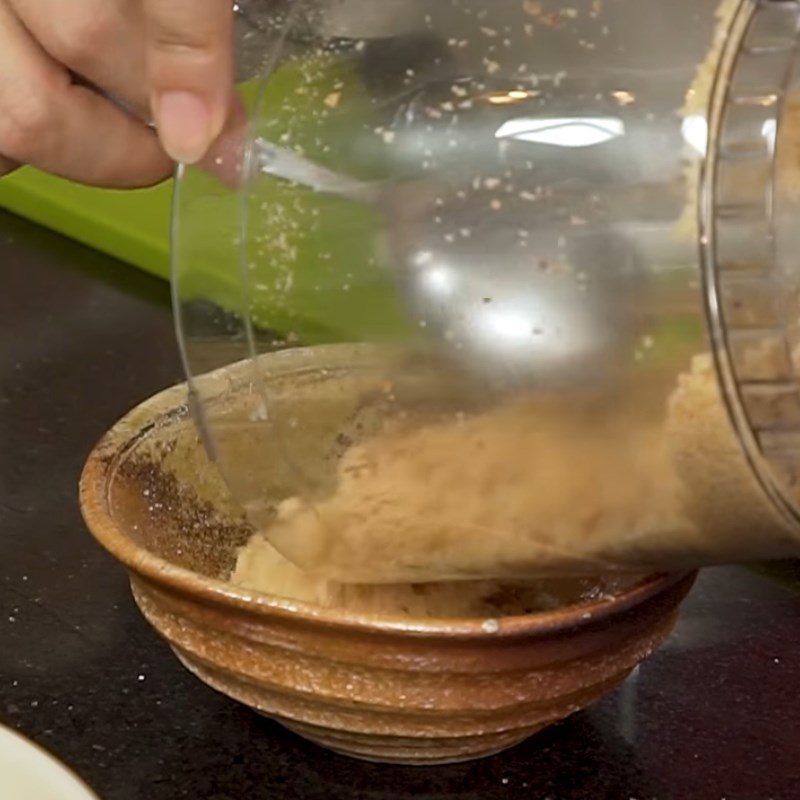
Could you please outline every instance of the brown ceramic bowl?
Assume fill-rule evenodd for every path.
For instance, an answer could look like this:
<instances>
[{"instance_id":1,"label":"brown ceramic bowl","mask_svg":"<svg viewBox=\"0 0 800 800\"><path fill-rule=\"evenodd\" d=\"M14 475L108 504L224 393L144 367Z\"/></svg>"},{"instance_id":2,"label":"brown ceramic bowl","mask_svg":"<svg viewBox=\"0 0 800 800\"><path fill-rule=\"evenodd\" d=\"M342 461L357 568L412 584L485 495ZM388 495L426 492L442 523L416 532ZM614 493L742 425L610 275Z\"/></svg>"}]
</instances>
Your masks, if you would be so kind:
<instances>
[{"instance_id":1,"label":"brown ceramic bowl","mask_svg":"<svg viewBox=\"0 0 800 800\"><path fill-rule=\"evenodd\" d=\"M232 504L216 471L209 465L184 403L187 388L175 387L145 402L114 427L91 454L80 483L84 517L92 533L130 572L134 597L146 618L167 641L183 664L207 684L327 748L357 757L386 762L429 764L466 760L500 751L595 701L616 686L667 637L675 621L678 607L693 583L694 574L651 576L606 599L569 604L556 610L502 619L416 619L366 616L326 609L237 588L227 582L238 548L253 532Z\"/></svg>"}]
</instances>

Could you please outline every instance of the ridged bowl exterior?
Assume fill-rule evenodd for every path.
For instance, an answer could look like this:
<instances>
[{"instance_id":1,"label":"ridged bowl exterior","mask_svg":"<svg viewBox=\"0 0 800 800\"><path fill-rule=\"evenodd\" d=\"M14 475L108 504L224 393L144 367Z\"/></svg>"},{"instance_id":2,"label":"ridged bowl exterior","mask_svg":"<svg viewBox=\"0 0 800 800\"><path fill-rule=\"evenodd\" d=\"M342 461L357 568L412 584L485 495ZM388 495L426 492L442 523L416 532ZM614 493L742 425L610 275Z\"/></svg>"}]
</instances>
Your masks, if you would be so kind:
<instances>
[{"instance_id":1,"label":"ridged bowl exterior","mask_svg":"<svg viewBox=\"0 0 800 800\"><path fill-rule=\"evenodd\" d=\"M145 514L121 511L126 479L122 463L146 436L168 439L173 425L187 425L185 413L176 405L183 392L172 389L143 405L115 426L89 457L81 482L81 500L85 521L97 540L129 569L134 597L146 619L167 640L182 663L207 684L330 750L369 760L410 764L434 764L474 759L511 747L544 727L583 708L614 688L668 636L680 605L696 575L655 575L612 597L551 611L497 620L464 619L444 620L370 617L314 607L241 589L162 557L174 532L169 520L158 530L147 529L159 522ZM202 541L205 562L216 545L215 537L194 529L176 553Z\"/></svg>"}]
</instances>

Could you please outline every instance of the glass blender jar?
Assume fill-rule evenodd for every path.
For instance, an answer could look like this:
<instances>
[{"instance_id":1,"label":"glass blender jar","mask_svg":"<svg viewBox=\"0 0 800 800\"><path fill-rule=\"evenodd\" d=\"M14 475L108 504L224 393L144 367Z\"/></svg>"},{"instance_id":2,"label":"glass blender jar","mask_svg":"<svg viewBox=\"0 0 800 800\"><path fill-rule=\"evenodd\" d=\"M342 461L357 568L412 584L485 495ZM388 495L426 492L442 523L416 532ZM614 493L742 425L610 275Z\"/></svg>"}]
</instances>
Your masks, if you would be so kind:
<instances>
[{"instance_id":1,"label":"glass blender jar","mask_svg":"<svg viewBox=\"0 0 800 800\"><path fill-rule=\"evenodd\" d=\"M670 568L799 555L800 359L796 224L800 198L800 4L794 0L575 0L571 5L543 0L293 0L262 2L239 3L241 102L246 120L202 167L180 168L175 200L173 285L177 326L190 386L190 401L207 449L253 525L295 564L344 582L395 582Z\"/></svg>"}]
</instances>

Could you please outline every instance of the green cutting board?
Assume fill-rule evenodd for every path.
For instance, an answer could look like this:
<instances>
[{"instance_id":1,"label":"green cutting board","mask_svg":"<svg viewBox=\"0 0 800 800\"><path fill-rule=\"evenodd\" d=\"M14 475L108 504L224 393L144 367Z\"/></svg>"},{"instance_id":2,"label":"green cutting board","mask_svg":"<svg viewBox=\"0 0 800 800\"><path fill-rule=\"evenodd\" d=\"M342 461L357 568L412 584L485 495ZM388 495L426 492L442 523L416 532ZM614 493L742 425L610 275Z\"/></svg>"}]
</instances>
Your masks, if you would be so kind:
<instances>
[{"instance_id":1,"label":"green cutting board","mask_svg":"<svg viewBox=\"0 0 800 800\"><path fill-rule=\"evenodd\" d=\"M25 167L0 180L0 207L41 224L160 277L169 278L170 227L173 180L146 190L105 190L83 186ZM310 113L322 100L334 81L355 81L351 70L336 57L289 60L270 77L267 108L275 110L272 118L276 131L303 124L303 116ZM252 104L260 87L257 80L239 85L239 93L246 107ZM300 85L309 91L305 95L296 94ZM357 97L360 89L353 84L353 94Z\"/></svg>"},{"instance_id":2,"label":"green cutting board","mask_svg":"<svg viewBox=\"0 0 800 800\"><path fill-rule=\"evenodd\" d=\"M295 264L281 264L275 249L262 256L252 277L255 286L273 284L281 269L292 268L298 277L293 292L281 299L266 291L254 294L250 311L255 322L275 330L295 332L306 342L380 337L381 332L404 330L404 322L391 289L367 271L363 276L353 267L353 261L364 261L375 229L368 211L349 210L322 197L306 199L324 219L319 232L300 241ZM75 184L26 167L0 180L0 206L162 278L170 279L170 227L173 180L147 190L103 190ZM294 142L313 152L315 136L320 135L319 113L333 84L349 99L347 112L338 115L330 135L331 141L348 144L353 128L364 124L370 112L357 76L347 62L332 55L288 61L271 76L263 103L268 112L262 119L262 132L279 141L287 133L293 133ZM238 270L230 270L230 254L215 259L214 242L202 237L216 223L212 217L206 225L195 219L198 242L191 269L182 277L182 291L214 302L227 310L238 310L241 296ZM279 189L266 187L258 199L271 205L284 202ZM246 107L254 101L258 86L252 83L239 86ZM282 229L278 226L257 229L266 242L282 235ZM353 292L342 292L342 275L353 270ZM329 249L340 256L324 265L317 256ZM213 186L194 189L214 197ZM315 154L322 163L327 159L324 152ZM219 211L229 215L229 201Z\"/></svg>"},{"instance_id":3,"label":"green cutting board","mask_svg":"<svg viewBox=\"0 0 800 800\"><path fill-rule=\"evenodd\" d=\"M169 278L169 232L172 191L172 180L150 189L132 191L106 190L83 186L25 167L0 180L0 207L41 224L96 249L165 279Z\"/></svg>"},{"instance_id":4,"label":"green cutting board","mask_svg":"<svg viewBox=\"0 0 800 800\"><path fill-rule=\"evenodd\" d=\"M409 336L407 320L386 275L372 264L378 225L373 210L317 193L287 188L278 181L266 181L253 189L250 244L259 248L249 265L248 314L255 325L310 343L390 339ZM25 167L0 181L1 206L163 278L169 279L172 181L152 189L137 191L109 191L80 186ZM270 141L290 141L311 159L335 169L344 169L363 179L382 177L380 155L376 161L353 143L357 131L374 129L374 108L364 90L360 76L349 61L332 53L288 60L272 74L262 96L261 112L251 115L258 120L258 134ZM238 254L231 251L231 230L238 229L239 200L220 190L215 179L194 169L187 174L186 195L193 199L181 214L182 299L210 301L229 312L240 313L243 298ZM260 87L256 81L239 86L242 102L251 109ZM332 86L343 103L329 105ZM274 288L290 274L291 289Z\"/></svg>"}]
</instances>

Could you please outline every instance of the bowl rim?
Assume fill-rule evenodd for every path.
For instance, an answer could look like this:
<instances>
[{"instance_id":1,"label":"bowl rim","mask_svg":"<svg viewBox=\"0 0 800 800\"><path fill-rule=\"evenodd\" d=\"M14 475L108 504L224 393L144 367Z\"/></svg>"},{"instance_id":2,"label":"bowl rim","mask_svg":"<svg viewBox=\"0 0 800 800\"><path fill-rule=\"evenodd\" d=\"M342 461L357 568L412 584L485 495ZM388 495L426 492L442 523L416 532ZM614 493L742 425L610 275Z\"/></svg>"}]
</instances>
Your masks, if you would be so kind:
<instances>
[{"instance_id":1,"label":"bowl rim","mask_svg":"<svg viewBox=\"0 0 800 800\"><path fill-rule=\"evenodd\" d=\"M398 633L426 638L445 635L450 639L504 639L535 635L550 635L622 614L656 596L685 584L687 592L697 571L654 572L621 592L607 597L525 615L456 618L428 617L422 618L345 612L242 588L220 579L209 577L172 563L135 543L115 518L110 507L109 489L121 460L139 440L173 419L184 419L190 415L189 385L182 383L156 394L131 410L106 432L88 456L79 481L79 502L84 521L94 538L135 576L173 593L188 595L202 604L222 606L258 616L303 622L330 629L389 634ZM218 380L219 375L212 373L206 377Z\"/></svg>"}]
</instances>

